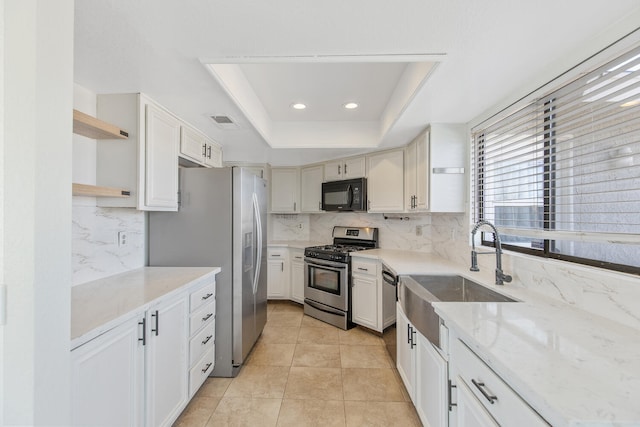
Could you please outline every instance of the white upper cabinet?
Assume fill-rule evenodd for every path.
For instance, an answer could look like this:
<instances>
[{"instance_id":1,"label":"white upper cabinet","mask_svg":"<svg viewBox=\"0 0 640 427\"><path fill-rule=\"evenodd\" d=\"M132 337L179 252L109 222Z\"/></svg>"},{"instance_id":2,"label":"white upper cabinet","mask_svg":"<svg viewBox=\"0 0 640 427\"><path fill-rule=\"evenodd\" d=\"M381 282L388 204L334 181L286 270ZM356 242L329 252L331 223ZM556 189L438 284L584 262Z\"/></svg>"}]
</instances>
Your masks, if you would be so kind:
<instances>
[{"instance_id":1,"label":"white upper cabinet","mask_svg":"<svg viewBox=\"0 0 640 427\"><path fill-rule=\"evenodd\" d=\"M321 193L324 174L324 167L320 165L301 168L301 212L306 213L316 213L322 211L321 204L322 200Z\"/></svg>"},{"instance_id":2,"label":"white upper cabinet","mask_svg":"<svg viewBox=\"0 0 640 427\"><path fill-rule=\"evenodd\" d=\"M429 153L428 172L426 177L421 177L418 171L418 182L426 185L429 190L429 197L428 212L465 212L466 178L465 170L467 149L469 140L466 130L466 125L450 124L432 124L429 129L429 137L427 141Z\"/></svg>"},{"instance_id":3,"label":"white upper cabinet","mask_svg":"<svg viewBox=\"0 0 640 427\"><path fill-rule=\"evenodd\" d=\"M115 198L105 197L97 200L98 206L111 207L133 207L141 210L176 211L178 206L177 200L178 184L178 152L180 141L180 122L171 114L142 94L118 94L114 95L97 95L97 117L129 131L129 140L97 140L96 185L120 188L131 192L131 198Z\"/></svg>"},{"instance_id":4,"label":"white upper cabinet","mask_svg":"<svg viewBox=\"0 0 640 427\"><path fill-rule=\"evenodd\" d=\"M429 132L424 132L414 139L405 149L405 211L410 212L420 212L427 211L429 207Z\"/></svg>"},{"instance_id":5,"label":"white upper cabinet","mask_svg":"<svg viewBox=\"0 0 640 427\"><path fill-rule=\"evenodd\" d=\"M162 210L177 210L178 196L178 146L180 138L180 122L173 116L153 104L146 104L146 160L145 183L145 207L151 210L158 208Z\"/></svg>"},{"instance_id":6,"label":"white upper cabinet","mask_svg":"<svg viewBox=\"0 0 640 427\"><path fill-rule=\"evenodd\" d=\"M369 204L368 211L373 213L396 212L404 212L404 194L403 190L404 180L404 154L403 150L396 150L368 156L368 180L367 189Z\"/></svg>"},{"instance_id":7,"label":"white upper cabinet","mask_svg":"<svg viewBox=\"0 0 640 427\"><path fill-rule=\"evenodd\" d=\"M271 212L276 213L296 213L300 212L299 194L299 173L298 168L272 168L270 184L271 188Z\"/></svg>"},{"instance_id":8,"label":"white upper cabinet","mask_svg":"<svg viewBox=\"0 0 640 427\"><path fill-rule=\"evenodd\" d=\"M220 145L208 138L203 134L184 123L181 127L180 152L180 157L207 167L222 167L222 150Z\"/></svg>"},{"instance_id":9,"label":"white upper cabinet","mask_svg":"<svg viewBox=\"0 0 640 427\"><path fill-rule=\"evenodd\" d=\"M357 157L355 158L344 159L337 161L329 162L324 165L324 178L326 182L331 181L350 179L365 177L366 175L366 162L365 157Z\"/></svg>"}]
</instances>

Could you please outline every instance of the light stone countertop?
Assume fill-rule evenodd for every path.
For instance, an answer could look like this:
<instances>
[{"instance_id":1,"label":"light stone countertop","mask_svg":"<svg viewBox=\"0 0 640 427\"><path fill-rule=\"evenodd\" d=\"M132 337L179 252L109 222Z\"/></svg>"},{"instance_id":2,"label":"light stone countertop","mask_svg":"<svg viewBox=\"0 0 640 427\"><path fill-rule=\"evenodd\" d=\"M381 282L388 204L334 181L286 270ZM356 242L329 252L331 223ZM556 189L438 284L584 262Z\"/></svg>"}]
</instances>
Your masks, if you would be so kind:
<instances>
[{"instance_id":1,"label":"light stone countertop","mask_svg":"<svg viewBox=\"0 0 640 427\"><path fill-rule=\"evenodd\" d=\"M640 331L538 294L512 283L500 287L482 280L478 273L469 272L468 267L454 264L434 254L397 250L376 249L356 252L351 256L379 259L399 275L416 274L432 275L457 274L471 279L523 302L515 303L472 303L442 302L433 304L437 313L462 339L480 357L525 400L553 426L640 426Z\"/></svg>"},{"instance_id":2,"label":"light stone countertop","mask_svg":"<svg viewBox=\"0 0 640 427\"><path fill-rule=\"evenodd\" d=\"M161 297L177 293L186 286L215 281L215 275L222 270L218 267L144 267L73 287L71 291L71 349L75 348L144 311L148 305Z\"/></svg>"},{"instance_id":3,"label":"light stone countertop","mask_svg":"<svg viewBox=\"0 0 640 427\"><path fill-rule=\"evenodd\" d=\"M268 242L268 247L288 247L300 249L303 249L307 247L323 245L327 244L327 243L315 241L307 241L285 240L276 240Z\"/></svg>"}]
</instances>

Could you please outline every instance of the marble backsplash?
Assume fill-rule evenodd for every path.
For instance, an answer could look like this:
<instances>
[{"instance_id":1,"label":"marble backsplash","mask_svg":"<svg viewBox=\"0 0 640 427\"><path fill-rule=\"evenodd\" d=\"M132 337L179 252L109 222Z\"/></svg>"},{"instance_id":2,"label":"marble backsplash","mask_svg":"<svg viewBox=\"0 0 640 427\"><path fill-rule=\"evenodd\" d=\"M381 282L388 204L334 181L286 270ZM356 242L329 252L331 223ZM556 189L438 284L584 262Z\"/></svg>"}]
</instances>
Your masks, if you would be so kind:
<instances>
[{"instance_id":1,"label":"marble backsplash","mask_svg":"<svg viewBox=\"0 0 640 427\"><path fill-rule=\"evenodd\" d=\"M332 241L332 230L335 225L344 226L352 226L375 227L379 228L379 247L386 249L403 249L424 252L429 252L433 251L431 233L431 216L427 214L402 216L406 220L390 219L385 220L382 214L373 214L345 212L341 213L328 213L309 215L270 215L270 228L269 232L271 240L284 240L315 241L328 243ZM416 232L417 227L422 229L419 237ZM394 217L399 217L402 215L390 215Z\"/></svg>"},{"instance_id":2,"label":"marble backsplash","mask_svg":"<svg viewBox=\"0 0 640 427\"><path fill-rule=\"evenodd\" d=\"M637 306L640 301L640 277L633 275L572 263L507 252L503 257L503 270L514 277L513 282L504 286L520 286L584 310L635 328L640 330L640 311ZM464 215L432 215L432 226L433 250L441 256L463 265L470 265L470 229L467 219ZM494 277L495 259L493 255L479 256L480 272L473 274L491 283Z\"/></svg>"},{"instance_id":3,"label":"marble backsplash","mask_svg":"<svg viewBox=\"0 0 640 427\"><path fill-rule=\"evenodd\" d=\"M144 212L133 209L121 208L104 208L96 207L94 202L94 206L74 204L72 211L72 254L73 286L145 266L145 239L146 217ZM127 246L118 246L118 231L125 231L127 235Z\"/></svg>"}]
</instances>

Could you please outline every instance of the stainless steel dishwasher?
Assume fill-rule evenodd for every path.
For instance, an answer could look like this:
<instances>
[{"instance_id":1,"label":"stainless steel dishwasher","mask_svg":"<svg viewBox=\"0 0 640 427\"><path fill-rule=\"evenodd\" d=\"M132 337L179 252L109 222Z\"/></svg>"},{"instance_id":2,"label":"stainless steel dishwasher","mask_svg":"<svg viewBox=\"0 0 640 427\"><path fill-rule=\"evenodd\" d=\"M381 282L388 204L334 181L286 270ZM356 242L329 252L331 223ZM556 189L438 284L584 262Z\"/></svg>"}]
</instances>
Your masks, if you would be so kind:
<instances>
[{"instance_id":1,"label":"stainless steel dishwasher","mask_svg":"<svg viewBox=\"0 0 640 427\"><path fill-rule=\"evenodd\" d=\"M392 295L395 295L395 301L398 300L397 288L398 280L398 276L395 271L383 263L382 266L382 270L383 286L387 289L383 289L383 294L391 294L389 287L393 287ZM383 338L387 350L393 361L395 367L396 361L396 353L397 349L396 338L396 324L394 323L386 328L383 332Z\"/></svg>"}]
</instances>

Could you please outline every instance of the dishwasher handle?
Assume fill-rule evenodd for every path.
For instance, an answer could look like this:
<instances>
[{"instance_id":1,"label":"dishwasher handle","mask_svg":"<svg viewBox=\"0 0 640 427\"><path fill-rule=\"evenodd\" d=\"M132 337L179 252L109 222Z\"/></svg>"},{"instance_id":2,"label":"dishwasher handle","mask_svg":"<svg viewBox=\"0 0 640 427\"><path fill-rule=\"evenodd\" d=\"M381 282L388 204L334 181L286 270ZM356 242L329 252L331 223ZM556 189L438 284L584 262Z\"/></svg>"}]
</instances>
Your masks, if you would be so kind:
<instances>
[{"instance_id":1,"label":"dishwasher handle","mask_svg":"<svg viewBox=\"0 0 640 427\"><path fill-rule=\"evenodd\" d=\"M396 286L397 286L398 280L397 276L396 276L389 271L383 269L382 273L382 277L385 282L391 285Z\"/></svg>"}]
</instances>

